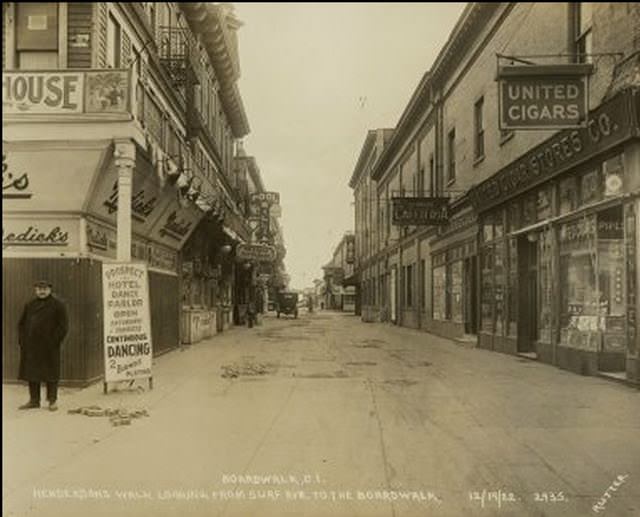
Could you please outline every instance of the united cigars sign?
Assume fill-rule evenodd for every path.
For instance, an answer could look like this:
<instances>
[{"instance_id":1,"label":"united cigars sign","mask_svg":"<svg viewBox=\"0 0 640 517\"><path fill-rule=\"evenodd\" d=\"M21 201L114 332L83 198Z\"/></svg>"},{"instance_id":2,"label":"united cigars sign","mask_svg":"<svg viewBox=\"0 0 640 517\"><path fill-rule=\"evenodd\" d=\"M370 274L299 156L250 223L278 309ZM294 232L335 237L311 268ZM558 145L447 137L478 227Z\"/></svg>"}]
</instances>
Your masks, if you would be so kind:
<instances>
[{"instance_id":1,"label":"united cigars sign","mask_svg":"<svg viewBox=\"0 0 640 517\"><path fill-rule=\"evenodd\" d=\"M429 197L407 198L396 197L392 199L392 221L394 225L421 226L431 226L448 224L449 219L449 199L441 197Z\"/></svg>"},{"instance_id":2,"label":"united cigars sign","mask_svg":"<svg viewBox=\"0 0 640 517\"><path fill-rule=\"evenodd\" d=\"M638 134L640 122L637 118L639 98L628 91L619 94L590 114L585 128L560 131L544 142L535 147L518 159L469 191L469 195L476 211L481 212L499 204L613 147Z\"/></svg>"},{"instance_id":3,"label":"united cigars sign","mask_svg":"<svg viewBox=\"0 0 640 517\"><path fill-rule=\"evenodd\" d=\"M274 247L266 245L248 244L239 244L236 250L236 255L238 259L260 262L273 262L276 258L276 251Z\"/></svg>"},{"instance_id":4,"label":"united cigars sign","mask_svg":"<svg viewBox=\"0 0 640 517\"><path fill-rule=\"evenodd\" d=\"M504 65L498 67L499 97L499 125L502 130L525 129L534 130L584 127L587 121L588 109L588 77L593 69L592 65L578 64L569 65Z\"/></svg>"}]
</instances>

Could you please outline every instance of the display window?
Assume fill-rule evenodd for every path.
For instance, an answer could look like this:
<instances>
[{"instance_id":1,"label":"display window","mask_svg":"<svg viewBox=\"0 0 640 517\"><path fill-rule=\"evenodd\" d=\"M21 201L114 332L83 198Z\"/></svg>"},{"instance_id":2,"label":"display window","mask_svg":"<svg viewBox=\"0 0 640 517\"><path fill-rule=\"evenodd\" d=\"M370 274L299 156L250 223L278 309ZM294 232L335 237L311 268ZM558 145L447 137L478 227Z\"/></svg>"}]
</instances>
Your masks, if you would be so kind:
<instances>
[{"instance_id":1,"label":"display window","mask_svg":"<svg viewBox=\"0 0 640 517\"><path fill-rule=\"evenodd\" d=\"M537 255L538 253L538 294L537 298L538 330L538 339L543 342L547 343L551 343L552 339L553 282L552 267L553 259L551 243L551 232L550 230L539 233Z\"/></svg>"},{"instance_id":2,"label":"display window","mask_svg":"<svg viewBox=\"0 0 640 517\"><path fill-rule=\"evenodd\" d=\"M463 271L462 264L462 260L458 260L449 264L450 277L450 287L449 291L450 295L450 317L452 321L462 323L463 319L463 314L462 291L463 287L462 276Z\"/></svg>"},{"instance_id":3,"label":"display window","mask_svg":"<svg viewBox=\"0 0 640 517\"><path fill-rule=\"evenodd\" d=\"M502 240L496 242L493 248L494 252L493 263L494 267L493 286L493 297L495 302L494 315L494 333L498 335L502 335L504 331L505 307L506 276L505 261L505 242Z\"/></svg>"},{"instance_id":4,"label":"display window","mask_svg":"<svg viewBox=\"0 0 640 517\"><path fill-rule=\"evenodd\" d=\"M433 320L446 320L446 265L442 265L433 269Z\"/></svg>"},{"instance_id":5,"label":"display window","mask_svg":"<svg viewBox=\"0 0 640 517\"><path fill-rule=\"evenodd\" d=\"M508 244L508 269L508 279L506 297L506 329L508 336L517 337L518 301L518 267L517 238L509 238L507 242Z\"/></svg>"},{"instance_id":6,"label":"display window","mask_svg":"<svg viewBox=\"0 0 640 517\"><path fill-rule=\"evenodd\" d=\"M597 280L595 216L586 216L576 221L570 222L561 225L559 234L560 256L560 272L559 277L561 297L560 312L560 322L561 342L570 347L589 350L597 350L599 343L599 327L600 299Z\"/></svg>"},{"instance_id":7,"label":"display window","mask_svg":"<svg viewBox=\"0 0 640 517\"><path fill-rule=\"evenodd\" d=\"M578 205L578 191L576 178L572 176L564 179L559 183L559 204L560 216L571 212L577 209Z\"/></svg>"},{"instance_id":8,"label":"display window","mask_svg":"<svg viewBox=\"0 0 640 517\"><path fill-rule=\"evenodd\" d=\"M493 291L493 266L494 258L492 245L487 245L482 248L481 259L481 328L486 332L493 332L494 329L493 320L494 296Z\"/></svg>"}]
</instances>

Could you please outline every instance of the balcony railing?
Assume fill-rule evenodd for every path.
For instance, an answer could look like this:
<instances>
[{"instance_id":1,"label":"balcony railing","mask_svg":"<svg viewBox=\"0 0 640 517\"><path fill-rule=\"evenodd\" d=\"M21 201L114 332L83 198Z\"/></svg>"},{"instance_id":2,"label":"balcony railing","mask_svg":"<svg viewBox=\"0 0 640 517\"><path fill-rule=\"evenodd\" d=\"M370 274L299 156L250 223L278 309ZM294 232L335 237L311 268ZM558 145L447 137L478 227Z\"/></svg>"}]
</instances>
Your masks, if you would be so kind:
<instances>
[{"instance_id":1,"label":"balcony railing","mask_svg":"<svg viewBox=\"0 0 640 517\"><path fill-rule=\"evenodd\" d=\"M198 68L198 61L195 55L195 43L192 39L187 31L178 27L162 26L158 28L158 35L159 39L158 48L159 56L162 63L170 76L174 86L182 89L187 87L189 80L197 81L198 74L195 72Z\"/></svg>"}]
</instances>

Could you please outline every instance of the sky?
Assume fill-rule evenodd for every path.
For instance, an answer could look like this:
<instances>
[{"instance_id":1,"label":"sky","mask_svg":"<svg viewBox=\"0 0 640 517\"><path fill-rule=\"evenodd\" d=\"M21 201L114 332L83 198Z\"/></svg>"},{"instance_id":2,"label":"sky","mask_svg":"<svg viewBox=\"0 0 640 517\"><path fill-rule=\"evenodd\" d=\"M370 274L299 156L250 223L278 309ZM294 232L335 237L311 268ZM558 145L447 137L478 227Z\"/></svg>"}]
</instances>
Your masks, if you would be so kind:
<instances>
[{"instance_id":1,"label":"sky","mask_svg":"<svg viewBox=\"0 0 640 517\"><path fill-rule=\"evenodd\" d=\"M255 157L267 190L280 192L282 215L280 220L287 252L284 263L291 278L290 288L312 287L313 279L322 277L322 266L328 263L343 234L354 229L353 192L348 185L368 129L395 126L424 72L430 68L464 8L464 3L237 3L234 12L243 24L238 33L241 76L238 84L252 132L244 139L244 151Z\"/></svg>"}]
</instances>

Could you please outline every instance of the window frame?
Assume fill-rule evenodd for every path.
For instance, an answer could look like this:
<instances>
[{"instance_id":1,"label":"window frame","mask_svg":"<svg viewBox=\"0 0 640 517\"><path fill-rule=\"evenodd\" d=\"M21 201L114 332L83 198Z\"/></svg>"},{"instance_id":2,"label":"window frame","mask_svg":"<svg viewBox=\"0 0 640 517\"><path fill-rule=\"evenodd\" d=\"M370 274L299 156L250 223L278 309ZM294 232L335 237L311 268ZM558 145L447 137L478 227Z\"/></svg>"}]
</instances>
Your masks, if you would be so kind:
<instances>
[{"instance_id":1,"label":"window frame","mask_svg":"<svg viewBox=\"0 0 640 517\"><path fill-rule=\"evenodd\" d=\"M474 165L485 158L485 141L484 137L485 133L484 120L484 95L482 95L474 102Z\"/></svg>"},{"instance_id":2,"label":"window frame","mask_svg":"<svg viewBox=\"0 0 640 517\"><path fill-rule=\"evenodd\" d=\"M452 127L447 134L447 185L453 184L456 180L456 155L455 151L456 131L455 127Z\"/></svg>"}]
</instances>

